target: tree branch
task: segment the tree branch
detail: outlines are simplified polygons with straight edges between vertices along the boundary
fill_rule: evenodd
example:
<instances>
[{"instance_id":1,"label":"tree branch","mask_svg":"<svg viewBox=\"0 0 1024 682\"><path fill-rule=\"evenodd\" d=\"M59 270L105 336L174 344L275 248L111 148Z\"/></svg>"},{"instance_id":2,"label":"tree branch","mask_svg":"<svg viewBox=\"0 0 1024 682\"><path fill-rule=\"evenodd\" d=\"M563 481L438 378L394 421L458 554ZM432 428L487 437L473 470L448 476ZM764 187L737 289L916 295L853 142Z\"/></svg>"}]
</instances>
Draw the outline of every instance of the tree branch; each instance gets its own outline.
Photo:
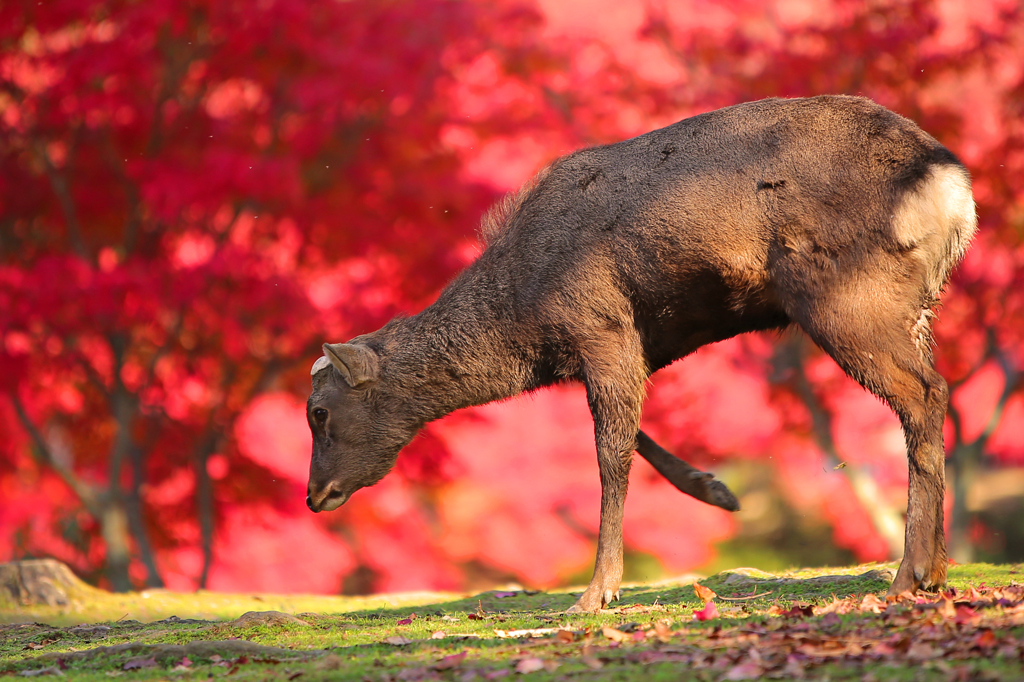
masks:
<instances>
[{"instance_id":1,"label":"tree branch","mask_svg":"<svg viewBox=\"0 0 1024 682\"><path fill-rule=\"evenodd\" d=\"M141 203L138 189L128 176L125 170L123 162L119 161L122 156L118 153L114 143L112 131L108 128L102 138L102 143L101 147L108 166L122 187L124 192L127 205L127 214L124 233L122 242L125 253L129 254L133 251L142 219Z\"/></svg>"},{"instance_id":2,"label":"tree branch","mask_svg":"<svg viewBox=\"0 0 1024 682\"><path fill-rule=\"evenodd\" d=\"M1020 385L1021 381L1021 373L1013 360L999 345L995 337L994 329L988 328L988 342L992 356L996 361L1004 375L1004 386L999 398L992 412L976 442L979 452L982 451L1000 423L1007 404Z\"/></svg>"},{"instance_id":3,"label":"tree branch","mask_svg":"<svg viewBox=\"0 0 1024 682\"><path fill-rule=\"evenodd\" d=\"M53 163L42 141L36 138L34 146L36 153L41 160L52 189L57 198L63 212L73 249L82 259L91 262L91 256L84 240L82 231L68 181L57 169Z\"/></svg>"},{"instance_id":4,"label":"tree branch","mask_svg":"<svg viewBox=\"0 0 1024 682\"><path fill-rule=\"evenodd\" d=\"M101 515L103 506L100 496L94 487L79 478L72 469L55 458L48 444L30 417L16 392L12 390L9 394L10 399L20 422L32 440L35 446L34 451L37 462L52 469L75 493L92 516L98 519Z\"/></svg>"}]
</instances>

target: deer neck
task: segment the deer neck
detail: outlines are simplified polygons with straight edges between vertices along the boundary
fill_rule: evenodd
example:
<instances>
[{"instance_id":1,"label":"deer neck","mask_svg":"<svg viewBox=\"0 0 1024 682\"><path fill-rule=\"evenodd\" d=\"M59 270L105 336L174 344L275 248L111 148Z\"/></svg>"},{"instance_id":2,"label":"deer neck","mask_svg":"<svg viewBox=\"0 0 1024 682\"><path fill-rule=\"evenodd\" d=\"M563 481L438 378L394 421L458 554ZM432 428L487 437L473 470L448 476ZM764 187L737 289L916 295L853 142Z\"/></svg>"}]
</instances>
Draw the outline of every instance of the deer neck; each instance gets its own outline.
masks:
<instances>
[{"instance_id":1,"label":"deer neck","mask_svg":"<svg viewBox=\"0 0 1024 682\"><path fill-rule=\"evenodd\" d=\"M386 341L388 372L399 383L422 423L438 419L458 409L512 397L530 388L528 378L531 374L520 339L515 338L511 306L490 287L473 285L472 272L466 272L442 292L437 301L416 316L399 319L392 323Z\"/></svg>"}]
</instances>

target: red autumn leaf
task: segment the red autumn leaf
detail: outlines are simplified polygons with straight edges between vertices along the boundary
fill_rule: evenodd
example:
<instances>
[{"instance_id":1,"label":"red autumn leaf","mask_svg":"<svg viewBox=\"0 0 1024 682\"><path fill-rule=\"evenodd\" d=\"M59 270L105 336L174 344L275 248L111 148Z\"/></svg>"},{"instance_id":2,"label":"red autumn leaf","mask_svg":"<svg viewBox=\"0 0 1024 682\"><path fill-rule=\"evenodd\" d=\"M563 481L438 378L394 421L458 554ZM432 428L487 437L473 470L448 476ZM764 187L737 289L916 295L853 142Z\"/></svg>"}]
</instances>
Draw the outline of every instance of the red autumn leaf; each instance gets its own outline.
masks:
<instances>
[{"instance_id":1,"label":"red autumn leaf","mask_svg":"<svg viewBox=\"0 0 1024 682\"><path fill-rule=\"evenodd\" d=\"M693 615L694 619L700 621L705 621L719 617L719 612L714 602L709 601L702 610L695 611Z\"/></svg>"},{"instance_id":2,"label":"red autumn leaf","mask_svg":"<svg viewBox=\"0 0 1024 682\"><path fill-rule=\"evenodd\" d=\"M434 670L447 670L458 666L467 657L467 652L464 651L457 654L453 654L445 656L433 665Z\"/></svg>"},{"instance_id":3,"label":"red autumn leaf","mask_svg":"<svg viewBox=\"0 0 1024 682\"><path fill-rule=\"evenodd\" d=\"M997 640L996 636L992 630L986 629L979 632L974 639L974 645L983 649L988 649L993 647L997 644Z\"/></svg>"},{"instance_id":4,"label":"red autumn leaf","mask_svg":"<svg viewBox=\"0 0 1024 682\"><path fill-rule=\"evenodd\" d=\"M789 609L781 612L779 615L786 618L805 618L813 615L813 607L809 605L804 605L796 604Z\"/></svg>"},{"instance_id":5,"label":"red autumn leaf","mask_svg":"<svg viewBox=\"0 0 1024 682\"><path fill-rule=\"evenodd\" d=\"M954 622L959 625L968 624L977 621L979 617L978 613L973 608L962 605L956 606L956 616L955 614Z\"/></svg>"}]
</instances>

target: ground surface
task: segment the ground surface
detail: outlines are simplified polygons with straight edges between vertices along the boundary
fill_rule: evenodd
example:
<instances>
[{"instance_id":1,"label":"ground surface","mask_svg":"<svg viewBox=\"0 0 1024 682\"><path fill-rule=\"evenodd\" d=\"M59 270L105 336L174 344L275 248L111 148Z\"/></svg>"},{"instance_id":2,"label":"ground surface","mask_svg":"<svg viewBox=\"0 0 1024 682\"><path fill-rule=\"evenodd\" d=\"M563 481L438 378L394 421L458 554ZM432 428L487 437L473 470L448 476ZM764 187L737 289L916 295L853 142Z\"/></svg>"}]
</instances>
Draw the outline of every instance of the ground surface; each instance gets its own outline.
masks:
<instances>
[{"instance_id":1,"label":"ground surface","mask_svg":"<svg viewBox=\"0 0 1024 682\"><path fill-rule=\"evenodd\" d=\"M61 607L4 608L0 622L0 676L54 675L83 680L179 680L225 678L236 680L478 681L527 676L532 680L732 680L755 679L875 680L1024 680L1024 566L951 566L949 591L886 603L884 596L894 565L793 572L780 577L743 569L700 580L700 588L675 582L626 588L619 608L596 615L568 616L562 612L575 600L572 592L493 591L466 598L440 594L340 598L171 593L162 591L116 596L84 588Z\"/></svg>"}]
</instances>

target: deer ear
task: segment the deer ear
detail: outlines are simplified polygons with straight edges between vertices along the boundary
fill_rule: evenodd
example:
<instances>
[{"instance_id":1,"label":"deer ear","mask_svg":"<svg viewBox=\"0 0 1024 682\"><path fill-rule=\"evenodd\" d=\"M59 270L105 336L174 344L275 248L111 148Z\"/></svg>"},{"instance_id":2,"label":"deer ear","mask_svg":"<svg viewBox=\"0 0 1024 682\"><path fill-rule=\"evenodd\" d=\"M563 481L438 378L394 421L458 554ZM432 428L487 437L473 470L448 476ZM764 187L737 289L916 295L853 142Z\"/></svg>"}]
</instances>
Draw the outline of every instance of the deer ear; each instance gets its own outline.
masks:
<instances>
[{"instance_id":1,"label":"deer ear","mask_svg":"<svg viewBox=\"0 0 1024 682\"><path fill-rule=\"evenodd\" d=\"M364 345L343 343L335 344L328 344L324 343L323 350L326 358L337 370L345 381L353 388L363 388L374 382L378 378L379 368L379 358L375 351Z\"/></svg>"}]
</instances>

